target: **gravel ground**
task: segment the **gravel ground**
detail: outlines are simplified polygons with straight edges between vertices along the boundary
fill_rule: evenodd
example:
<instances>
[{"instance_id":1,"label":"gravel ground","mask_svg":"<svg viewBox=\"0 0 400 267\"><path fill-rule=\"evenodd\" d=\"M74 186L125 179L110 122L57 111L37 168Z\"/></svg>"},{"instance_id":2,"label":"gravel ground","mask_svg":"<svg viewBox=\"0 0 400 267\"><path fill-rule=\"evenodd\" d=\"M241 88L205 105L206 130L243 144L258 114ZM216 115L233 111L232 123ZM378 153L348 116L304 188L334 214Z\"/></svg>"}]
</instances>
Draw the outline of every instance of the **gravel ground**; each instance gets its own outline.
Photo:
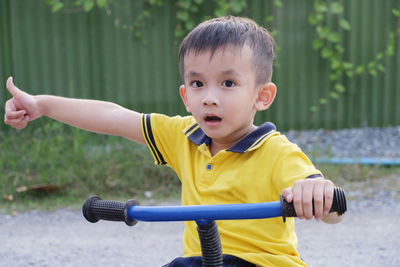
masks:
<instances>
[{"instance_id":1,"label":"gravel ground","mask_svg":"<svg viewBox=\"0 0 400 267\"><path fill-rule=\"evenodd\" d=\"M366 128L347 129L332 131L322 130L324 129L305 131L289 131L284 133L291 141L299 145L306 154L310 156L313 155L320 157L350 157L355 158L359 157L376 158L400 158L400 126L395 127L375 128L364 127Z\"/></svg>"}]
</instances>

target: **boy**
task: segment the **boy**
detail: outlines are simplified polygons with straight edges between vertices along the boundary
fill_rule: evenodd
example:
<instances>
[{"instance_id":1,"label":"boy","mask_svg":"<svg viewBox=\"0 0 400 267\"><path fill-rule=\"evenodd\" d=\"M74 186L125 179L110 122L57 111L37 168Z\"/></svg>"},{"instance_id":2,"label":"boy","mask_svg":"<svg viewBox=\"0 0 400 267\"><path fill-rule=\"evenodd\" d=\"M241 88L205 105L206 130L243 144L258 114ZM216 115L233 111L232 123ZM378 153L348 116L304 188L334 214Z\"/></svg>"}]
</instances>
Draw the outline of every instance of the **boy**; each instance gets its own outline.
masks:
<instances>
[{"instance_id":1,"label":"boy","mask_svg":"<svg viewBox=\"0 0 400 267\"><path fill-rule=\"evenodd\" d=\"M277 88L271 81L274 52L273 40L267 31L249 19L234 17L222 17L203 22L194 29L182 42L179 55L181 76L184 82L179 89L180 95L187 110L193 116L171 117L159 114L140 114L108 102L64 98L45 95L32 96L16 88L10 76L6 85L13 98L6 102L5 123L17 129L23 129L29 121L46 116L79 128L103 134L119 135L139 143L147 144L157 164L166 164L176 171L182 183L182 205L250 203L277 201L281 193L288 202L294 202L296 211L300 219L310 219L314 217L328 223L338 223L343 217L328 212L332 203L334 183L324 179L298 147L279 134L272 123L265 123L258 127L252 123L256 112L268 109L274 100ZM284 224L281 218L258 220L218 221L225 261L240 263L234 266L305 266L296 249L297 241L294 231L294 219L289 219ZM194 222L186 222L183 240L184 246L184 258L178 258L168 266L190 266L200 258L201 250ZM315 205L313 217L312 201Z\"/></svg>"}]
</instances>

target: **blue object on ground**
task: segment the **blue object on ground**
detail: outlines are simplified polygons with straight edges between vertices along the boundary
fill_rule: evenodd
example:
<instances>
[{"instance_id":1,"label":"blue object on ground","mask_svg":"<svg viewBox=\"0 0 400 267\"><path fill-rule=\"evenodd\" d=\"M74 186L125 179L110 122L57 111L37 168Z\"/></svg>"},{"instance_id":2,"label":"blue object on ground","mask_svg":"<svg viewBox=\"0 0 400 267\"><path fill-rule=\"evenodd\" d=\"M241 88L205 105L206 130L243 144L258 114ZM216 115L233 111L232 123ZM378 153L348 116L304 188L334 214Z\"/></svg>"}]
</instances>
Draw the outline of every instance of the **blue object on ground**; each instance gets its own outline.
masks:
<instances>
[{"instance_id":1,"label":"blue object on ground","mask_svg":"<svg viewBox=\"0 0 400 267\"><path fill-rule=\"evenodd\" d=\"M400 165L400 158L352 158L346 157L342 158L336 157L332 157L334 158L316 158L312 161L315 163L339 164L350 164L371 165L383 165L387 166L396 165Z\"/></svg>"}]
</instances>

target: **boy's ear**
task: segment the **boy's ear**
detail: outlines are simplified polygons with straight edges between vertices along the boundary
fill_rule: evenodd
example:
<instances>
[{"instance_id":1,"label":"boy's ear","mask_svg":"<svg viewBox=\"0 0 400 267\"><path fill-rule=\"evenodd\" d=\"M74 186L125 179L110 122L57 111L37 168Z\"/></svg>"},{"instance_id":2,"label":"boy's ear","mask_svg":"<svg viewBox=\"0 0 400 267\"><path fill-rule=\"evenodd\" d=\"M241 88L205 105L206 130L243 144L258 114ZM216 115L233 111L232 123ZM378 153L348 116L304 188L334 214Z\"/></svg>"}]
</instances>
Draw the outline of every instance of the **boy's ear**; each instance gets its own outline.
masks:
<instances>
[{"instance_id":1,"label":"boy's ear","mask_svg":"<svg viewBox=\"0 0 400 267\"><path fill-rule=\"evenodd\" d=\"M188 107L187 92L185 86L182 84L179 89L181 98L186 108L187 112L191 113L189 106Z\"/></svg>"},{"instance_id":2,"label":"boy's ear","mask_svg":"<svg viewBox=\"0 0 400 267\"><path fill-rule=\"evenodd\" d=\"M257 99L255 105L255 109L258 111L266 110L270 107L274 100L277 92L277 89L275 84L271 82L264 84L258 89L258 94Z\"/></svg>"}]
</instances>

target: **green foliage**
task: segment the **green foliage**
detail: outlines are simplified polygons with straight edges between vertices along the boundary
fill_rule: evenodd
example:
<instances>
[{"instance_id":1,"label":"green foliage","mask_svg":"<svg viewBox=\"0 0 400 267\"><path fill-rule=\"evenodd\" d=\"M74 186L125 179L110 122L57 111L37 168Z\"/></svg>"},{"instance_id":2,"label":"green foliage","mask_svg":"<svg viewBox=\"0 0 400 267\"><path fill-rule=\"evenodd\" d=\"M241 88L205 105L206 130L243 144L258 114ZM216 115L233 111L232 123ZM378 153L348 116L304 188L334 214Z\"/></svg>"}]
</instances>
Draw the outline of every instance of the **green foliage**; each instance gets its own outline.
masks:
<instances>
[{"instance_id":1,"label":"green foliage","mask_svg":"<svg viewBox=\"0 0 400 267\"><path fill-rule=\"evenodd\" d=\"M83 199L91 194L125 196L133 198L140 198L144 191L152 191L156 195L166 196L171 191L176 192L179 187L179 180L170 168L162 167L155 167L154 162L146 146L137 144L119 137L98 135L73 128L45 119L41 119L32 123L29 128L22 131L10 130L0 132L0 196L7 195L13 195L15 201L24 197L24 193L16 193L17 188L23 186L31 186L41 184L54 184L62 188L58 194L77 197Z\"/></svg>"},{"instance_id":2,"label":"green foliage","mask_svg":"<svg viewBox=\"0 0 400 267\"><path fill-rule=\"evenodd\" d=\"M177 9L176 15L177 23L175 31L175 35L179 40L184 36L201 21L210 17L202 15L206 4L214 10L212 15L217 17L227 15L243 15L247 6L246 0L210 0L206 2L205 0L175 0ZM135 32L135 36L139 38L142 37L141 27L151 16L153 9L162 7L164 4L164 0L142 0L143 6L143 10L140 14L136 16L130 26L125 24L121 27L124 29L128 29ZM105 9L108 15L112 15L112 11L109 7L113 0L76 0L71 5L78 9L74 11L83 11L88 12L92 11L95 6ZM71 8L70 1L66 0L44 0L50 6L53 12L66 11ZM120 21L116 18L114 23L118 28L120 25ZM280 1L276 0L275 5L282 5Z\"/></svg>"},{"instance_id":3,"label":"green foliage","mask_svg":"<svg viewBox=\"0 0 400 267\"><path fill-rule=\"evenodd\" d=\"M114 0L78 0L71 2L72 1L52 0L45 0L46 3L50 6L51 6L52 12L56 13L56 12L67 9L72 8L70 7L81 8L84 12L89 12L96 6L100 8L105 8Z\"/></svg>"},{"instance_id":4,"label":"green foliage","mask_svg":"<svg viewBox=\"0 0 400 267\"><path fill-rule=\"evenodd\" d=\"M314 50L320 51L321 57L330 62L330 72L329 77L332 85L332 89L329 93L329 97L336 100L340 98L340 94L347 92L341 81L345 77L352 78L356 75L366 75L376 76L380 70L381 73L385 71L383 63L388 57L394 55L395 43L396 38L400 30L399 23L396 29L389 34L389 41L385 50L379 53L368 63L364 65L348 61L343 56L345 49L342 44L341 35L341 31L351 31L351 24L344 18L344 6L338 1L332 1L316 0L314 3L314 10L309 16L308 20L310 24L315 27L316 37L312 44ZM327 98L321 98L318 104L309 107L312 112L316 112L323 105L328 103ZM392 9L394 15L400 18L400 10ZM327 23L333 19L334 23Z\"/></svg>"},{"instance_id":5,"label":"green foliage","mask_svg":"<svg viewBox=\"0 0 400 267\"><path fill-rule=\"evenodd\" d=\"M53 0L46 0L46 3L50 5L52 8L52 12L55 13L59 11L64 8L64 3L59 1Z\"/></svg>"},{"instance_id":6,"label":"green foliage","mask_svg":"<svg viewBox=\"0 0 400 267\"><path fill-rule=\"evenodd\" d=\"M394 9L393 7L392 12L396 17L400 17L400 10Z\"/></svg>"},{"instance_id":7,"label":"green foliage","mask_svg":"<svg viewBox=\"0 0 400 267\"><path fill-rule=\"evenodd\" d=\"M199 23L204 20L209 18L209 16L204 16L203 13L205 4L205 0L177 0L176 3L178 10L176 14L177 21L178 21L175 32L175 36L179 39L181 39L191 30ZM246 0L207 0L207 6L213 10L212 15L216 17L228 15L245 15L247 4Z\"/></svg>"}]
</instances>

